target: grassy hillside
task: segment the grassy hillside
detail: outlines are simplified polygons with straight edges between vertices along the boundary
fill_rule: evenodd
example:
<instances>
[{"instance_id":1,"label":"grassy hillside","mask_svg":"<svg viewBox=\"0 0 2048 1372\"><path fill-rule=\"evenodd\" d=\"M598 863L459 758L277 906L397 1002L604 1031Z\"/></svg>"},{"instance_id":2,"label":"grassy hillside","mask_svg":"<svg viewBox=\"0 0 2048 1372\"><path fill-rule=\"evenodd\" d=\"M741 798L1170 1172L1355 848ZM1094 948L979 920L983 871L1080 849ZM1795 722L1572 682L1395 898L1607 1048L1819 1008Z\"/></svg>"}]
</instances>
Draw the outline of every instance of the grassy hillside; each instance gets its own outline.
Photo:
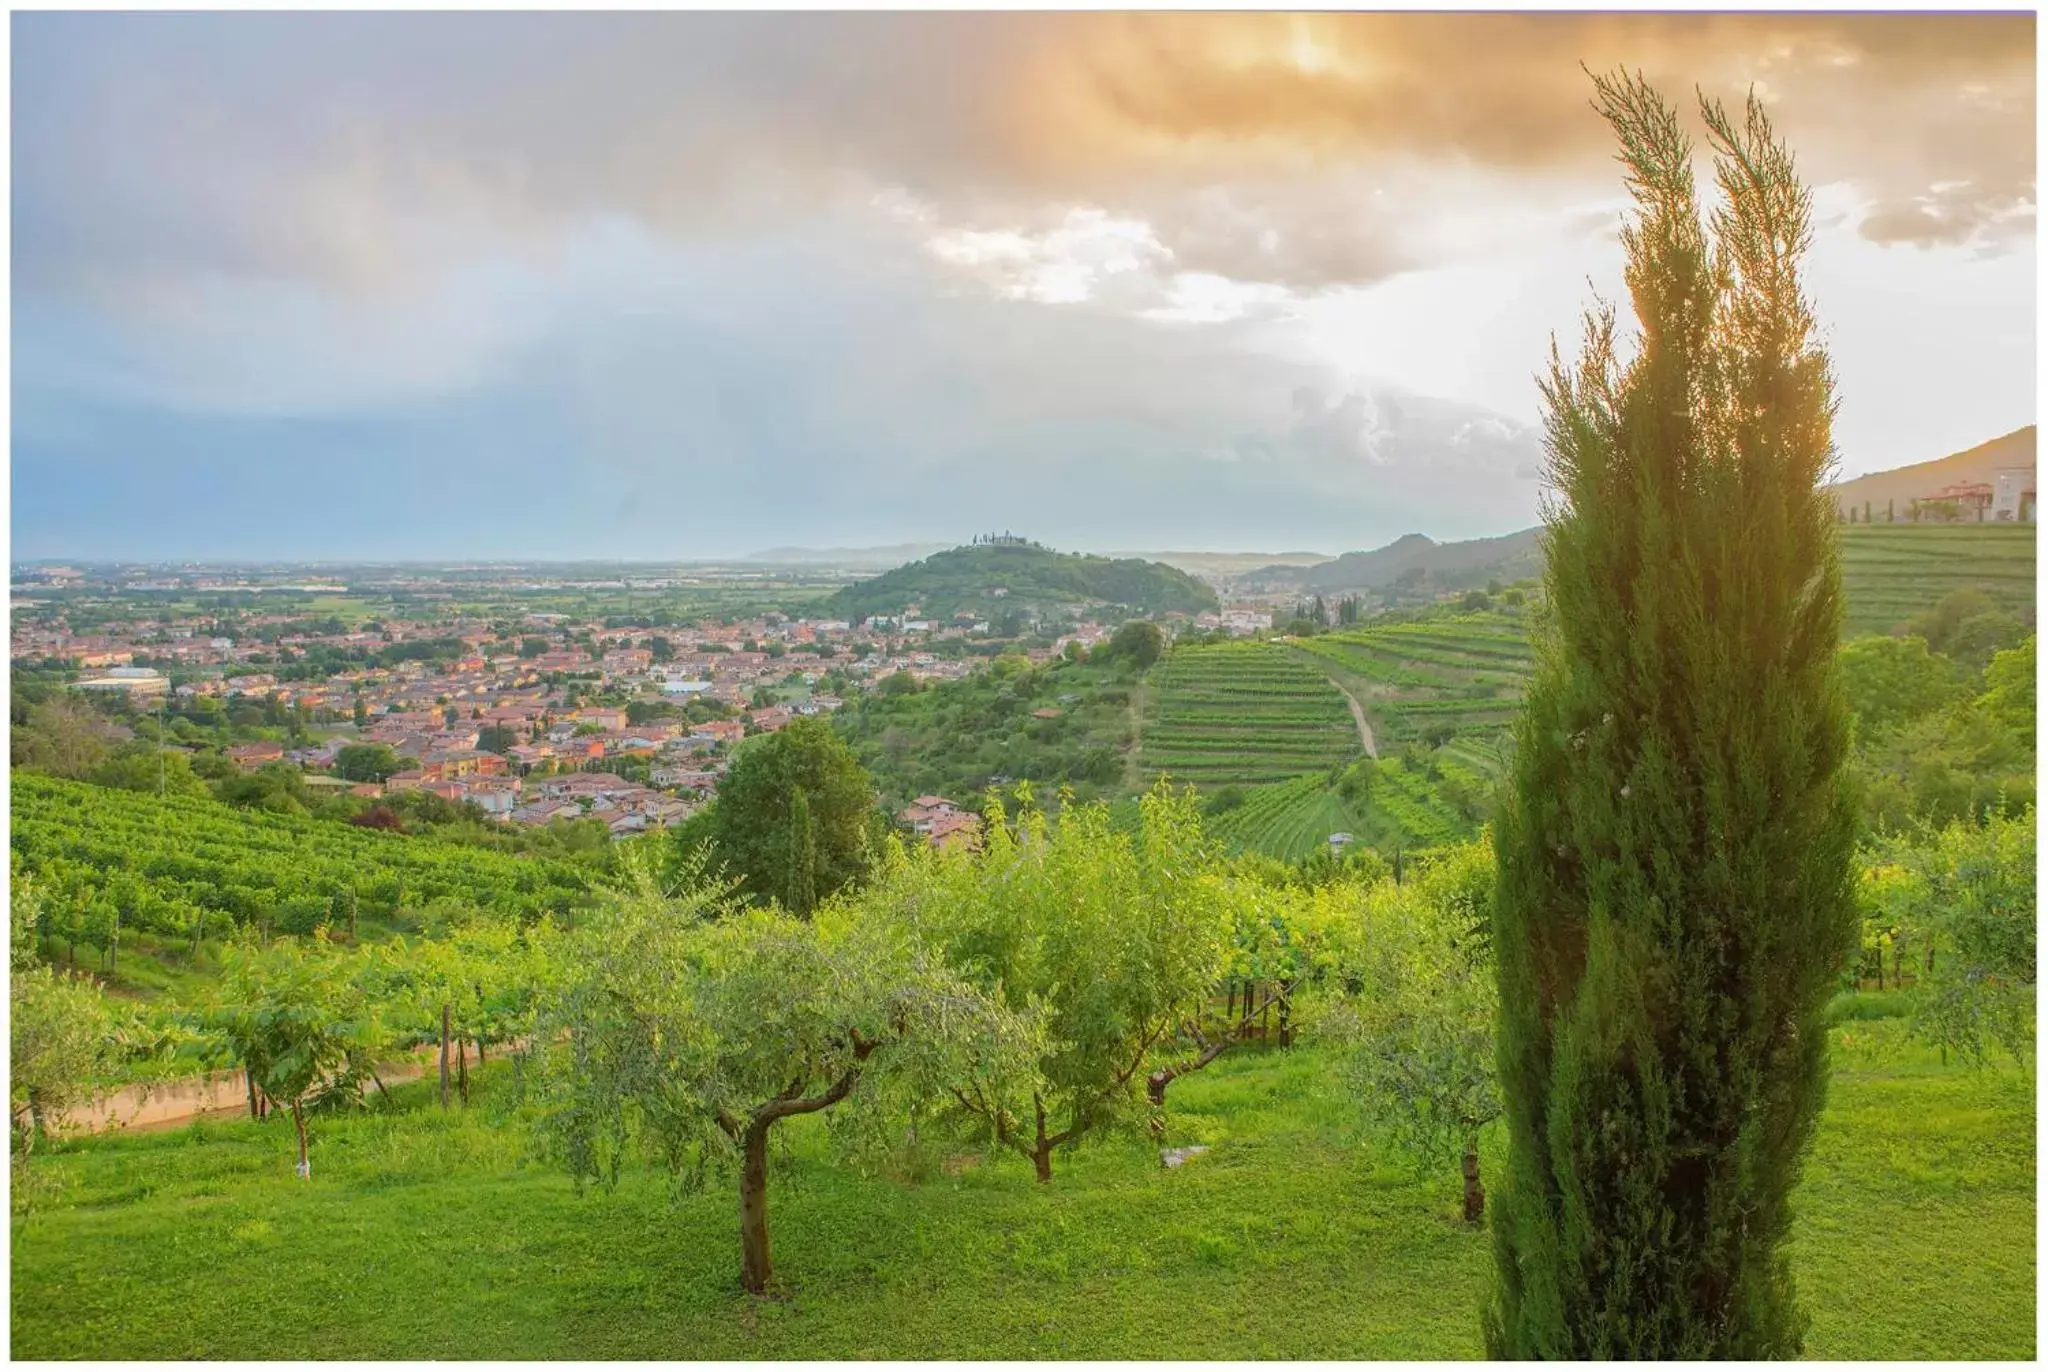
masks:
<instances>
[{"instance_id":1,"label":"grassy hillside","mask_svg":"<svg viewBox=\"0 0 2048 1372\"><path fill-rule=\"evenodd\" d=\"M1471 836L1485 814L1531 663L1526 620L1520 611L1463 612L1445 607L1394 623L1377 622L1287 643L1285 650L1359 700L1374 733L1381 761L1343 777L1327 763L1311 775L1307 764L1280 778L1242 765L1269 783L1246 791L1242 804L1216 814L1211 827L1232 845L1294 859L1326 843L1330 833L1345 832L1382 849L1415 848ZM1894 631L1959 587L1977 587L2027 623L2034 619L2035 531L2032 525L1909 526L1880 524L1840 528L1847 606L1845 637Z\"/></svg>"},{"instance_id":2,"label":"grassy hillside","mask_svg":"<svg viewBox=\"0 0 2048 1372\"><path fill-rule=\"evenodd\" d=\"M926 618L946 620L963 611L995 621L1008 612L1049 612L1064 604L1097 603L1121 607L1140 616L1175 611L1191 614L1218 608L1214 591L1195 577L1162 563L1055 552L1029 543L997 543L954 548L842 588L825 602L826 612L846 618L901 614L913 606Z\"/></svg>"},{"instance_id":3,"label":"grassy hillside","mask_svg":"<svg viewBox=\"0 0 2048 1372\"><path fill-rule=\"evenodd\" d=\"M1435 744L1453 737L1496 734L1519 712L1522 683L1531 665L1525 623L1518 615L1483 612L1443 614L1412 622L1344 630L1301 641L1298 647L1359 697L1383 746L1422 740Z\"/></svg>"},{"instance_id":4,"label":"grassy hillside","mask_svg":"<svg viewBox=\"0 0 2048 1372\"><path fill-rule=\"evenodd\" d=\"M478 1104L443 1114L424 1083L394 1088L395 1109L313 1121L313 1180L295 1180L285 1116L62 1144L34 1159L32 1204L12 1217L12 1354L18 1358L809 1358L1110 1359L1477 1358L1491 1258L1487 1233L1456 1221L1456 1176L1428 1175L1362 1136L1327 1059L1309 1047L1285 1053L1246 1046L1174 1087L1165 1144L1206 1143L1213 1151L1168 1171L1150 1140L1116 1138L1078 1152L1043 1186L1018 1161L943 1142L873 1178L833 1164L823 1116L785 1122L791 1163L770 1185L780 1300L739 1295L729 1186L673 1197L664 1177L629 1168L617 1189L578 1196L565 1176L533 1162L508 1063L481 1072ZM2034 1119L2031 1095L2005 1077L1969 1074L1899 1040L1897 1021L1850 1021L1831 1032L1834 1073L1814 1152L1796 1194L1791 1267L1813 1321L1805 1349L1813 1358L2031 1358L2035 1352ZM1498 1190L1499 1125L1481 1139L1487 1186Z\"/></svg>"},{"instance_id":5,"label":"grassy hillside","mask_svg":"<svg viewBox=\"0 0 2048 1372\"><path fill-rule=\"evenodd\" d=\"M35 877L51 895L56 939L103 947L115 912L124 937L143 935L168 940L223 937L236 927L302 934L321 924L346 928L352 906L360 917L394 922L443 901L525 922L544 914L565 915L585 905L596 870L591 865L530 857L315 818L234 807L207 798L167 797L19 772L11 780L10 844L22 871Z\"/></svg>"}]
</instances>

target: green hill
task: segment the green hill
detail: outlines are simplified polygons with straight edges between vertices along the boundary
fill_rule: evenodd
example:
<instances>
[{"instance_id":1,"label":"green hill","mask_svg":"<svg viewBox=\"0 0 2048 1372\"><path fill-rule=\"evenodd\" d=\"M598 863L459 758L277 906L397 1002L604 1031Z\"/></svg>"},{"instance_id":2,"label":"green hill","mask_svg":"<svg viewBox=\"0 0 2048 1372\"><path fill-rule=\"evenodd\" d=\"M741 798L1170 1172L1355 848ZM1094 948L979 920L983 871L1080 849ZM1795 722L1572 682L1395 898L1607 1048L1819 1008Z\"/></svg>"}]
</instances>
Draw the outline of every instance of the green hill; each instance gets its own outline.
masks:
<instances>
[{"instance_id":1,"label":"green hill","mask_svg":"<svg viewBox=\"0 0 2048 1372\"><path fill-rule=\"evenodd\" d=\"M1217 597L1206 584L1187 573L1158 562L1057 552L1019 539L957 547L844 587L823 603L829 612L849 619L900 614L912 609L928 619L946 620L963 611L994 620L1008 611L1040 615L1074 603L1119 606L1141 616L1177 611L1192 614L1218 609Z\"/></svg>"}]
</instances>

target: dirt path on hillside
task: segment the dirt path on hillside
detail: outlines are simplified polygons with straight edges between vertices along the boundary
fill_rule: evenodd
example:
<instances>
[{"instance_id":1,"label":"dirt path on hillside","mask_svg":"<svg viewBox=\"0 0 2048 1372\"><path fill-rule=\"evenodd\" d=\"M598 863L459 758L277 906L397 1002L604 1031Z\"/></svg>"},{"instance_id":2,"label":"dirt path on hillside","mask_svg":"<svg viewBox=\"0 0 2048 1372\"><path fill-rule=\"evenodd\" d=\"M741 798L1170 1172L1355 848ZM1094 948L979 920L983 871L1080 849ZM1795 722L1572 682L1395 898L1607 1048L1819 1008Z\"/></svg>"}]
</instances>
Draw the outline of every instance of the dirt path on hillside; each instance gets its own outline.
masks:
<instances>
[{"instance_id":1,"label":"dirt path on hillside","mask_svg":"<svg viewBox=\"0 0 2048 1372\"><path fill-rule=\"evenodd\" d=\"M1367 756L1376 760L1378 756L1375 738L1361 704L1351 692L1332 679L1331 683L1344 694L1358 728L1363 748Z\"/></svg>"},{"instance_id":2,"label":"dirt path on hillside","mask_svg":"<svg viewBox=\"0 0 2048 1372\"><path fill-rule=\"evenodd\" d=\"M1358 730L1362 746L1366 756L1375 760L1379 758L1375 736L1358 696L1332 668L1329 663L1313 654L1291 646L1289 650L1295 658L1319 673L1346 698Z\"/></svg>"},{"instance_id":3,"label":"dirt path on hillside","mask_svg":"<svg viewBox=\"0 0 2048 1372\"><path fill-rule=\"evenodd\" d=\"M1132 741L1125 763L1124 789L1128 791L1138 791L1143 789L1143 774L1140 760L1147 689L1145 679L1141 677L1132 691L1130 710L1132 729Z\"/></svg>"}]
</instances>

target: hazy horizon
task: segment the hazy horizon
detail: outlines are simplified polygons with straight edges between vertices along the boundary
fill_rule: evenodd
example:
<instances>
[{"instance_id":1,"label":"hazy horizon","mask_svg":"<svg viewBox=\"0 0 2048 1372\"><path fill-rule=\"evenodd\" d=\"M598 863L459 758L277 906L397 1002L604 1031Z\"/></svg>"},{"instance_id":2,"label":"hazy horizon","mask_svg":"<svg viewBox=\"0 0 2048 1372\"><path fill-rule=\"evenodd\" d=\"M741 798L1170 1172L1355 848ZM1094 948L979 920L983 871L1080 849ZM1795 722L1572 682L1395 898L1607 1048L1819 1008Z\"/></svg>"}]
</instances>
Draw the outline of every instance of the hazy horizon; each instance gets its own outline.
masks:
<instances>
[{"instance_id":1,"label":"hazy horizon","mask_svg":"<svg viewBox=\"0 0 2048 1372\"><path fill-rule=\"evenodd\" d=\"M1815 190L1816 231L1807 280L1840 383L1837 441L1845 477L1943 457L2035 421L2033 15L1209 14L36 14L14 18L13 545L16 560L469 561L735 559L773 547L872 548L1007 526L1063 550L1358 551L1416 531L1443 542L1513 533L1538 521L1538 373L1553 333L1568 352L1595 291L1619 302L1621 184L1582 67L1638 66L1676 100L1762 94Z\"/></svg>"}]
</instances>

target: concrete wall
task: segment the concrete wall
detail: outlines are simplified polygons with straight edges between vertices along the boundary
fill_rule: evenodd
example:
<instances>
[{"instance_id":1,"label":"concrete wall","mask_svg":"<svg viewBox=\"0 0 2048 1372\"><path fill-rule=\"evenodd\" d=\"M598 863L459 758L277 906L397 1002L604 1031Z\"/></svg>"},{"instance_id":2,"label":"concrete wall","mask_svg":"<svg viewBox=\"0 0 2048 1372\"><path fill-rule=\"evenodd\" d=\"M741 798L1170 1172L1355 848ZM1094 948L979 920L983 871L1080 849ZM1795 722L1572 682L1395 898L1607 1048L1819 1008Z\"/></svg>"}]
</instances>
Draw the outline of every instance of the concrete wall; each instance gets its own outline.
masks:
<instances>
[{"instance_id":1,"label":"concrete wall","mask_svg":"<svg viewBox=\"0 0 2048 1372\"><path fill-rule=\"evenodd\" d=\"M244 1074L237 1069L178 1079L154 1086L125 1088L67 1112L57 1127L60 1132L103 1132L115 1129L144 1129L171 1127L201 1116L248 1112L248 1095ZM378 1075L388 1086L438 1072L438 1046L430 1046L407 1058L377 1065ZM464 1045L463 1059L473 1064L478 1060L474 1045ZM510 1047L501 1047L494 1051L506 1053ZM451 1053L451 1075L455 1059ZM374 1083L367 1088L374 1095Z\"/></svg>"}]
</instances>

